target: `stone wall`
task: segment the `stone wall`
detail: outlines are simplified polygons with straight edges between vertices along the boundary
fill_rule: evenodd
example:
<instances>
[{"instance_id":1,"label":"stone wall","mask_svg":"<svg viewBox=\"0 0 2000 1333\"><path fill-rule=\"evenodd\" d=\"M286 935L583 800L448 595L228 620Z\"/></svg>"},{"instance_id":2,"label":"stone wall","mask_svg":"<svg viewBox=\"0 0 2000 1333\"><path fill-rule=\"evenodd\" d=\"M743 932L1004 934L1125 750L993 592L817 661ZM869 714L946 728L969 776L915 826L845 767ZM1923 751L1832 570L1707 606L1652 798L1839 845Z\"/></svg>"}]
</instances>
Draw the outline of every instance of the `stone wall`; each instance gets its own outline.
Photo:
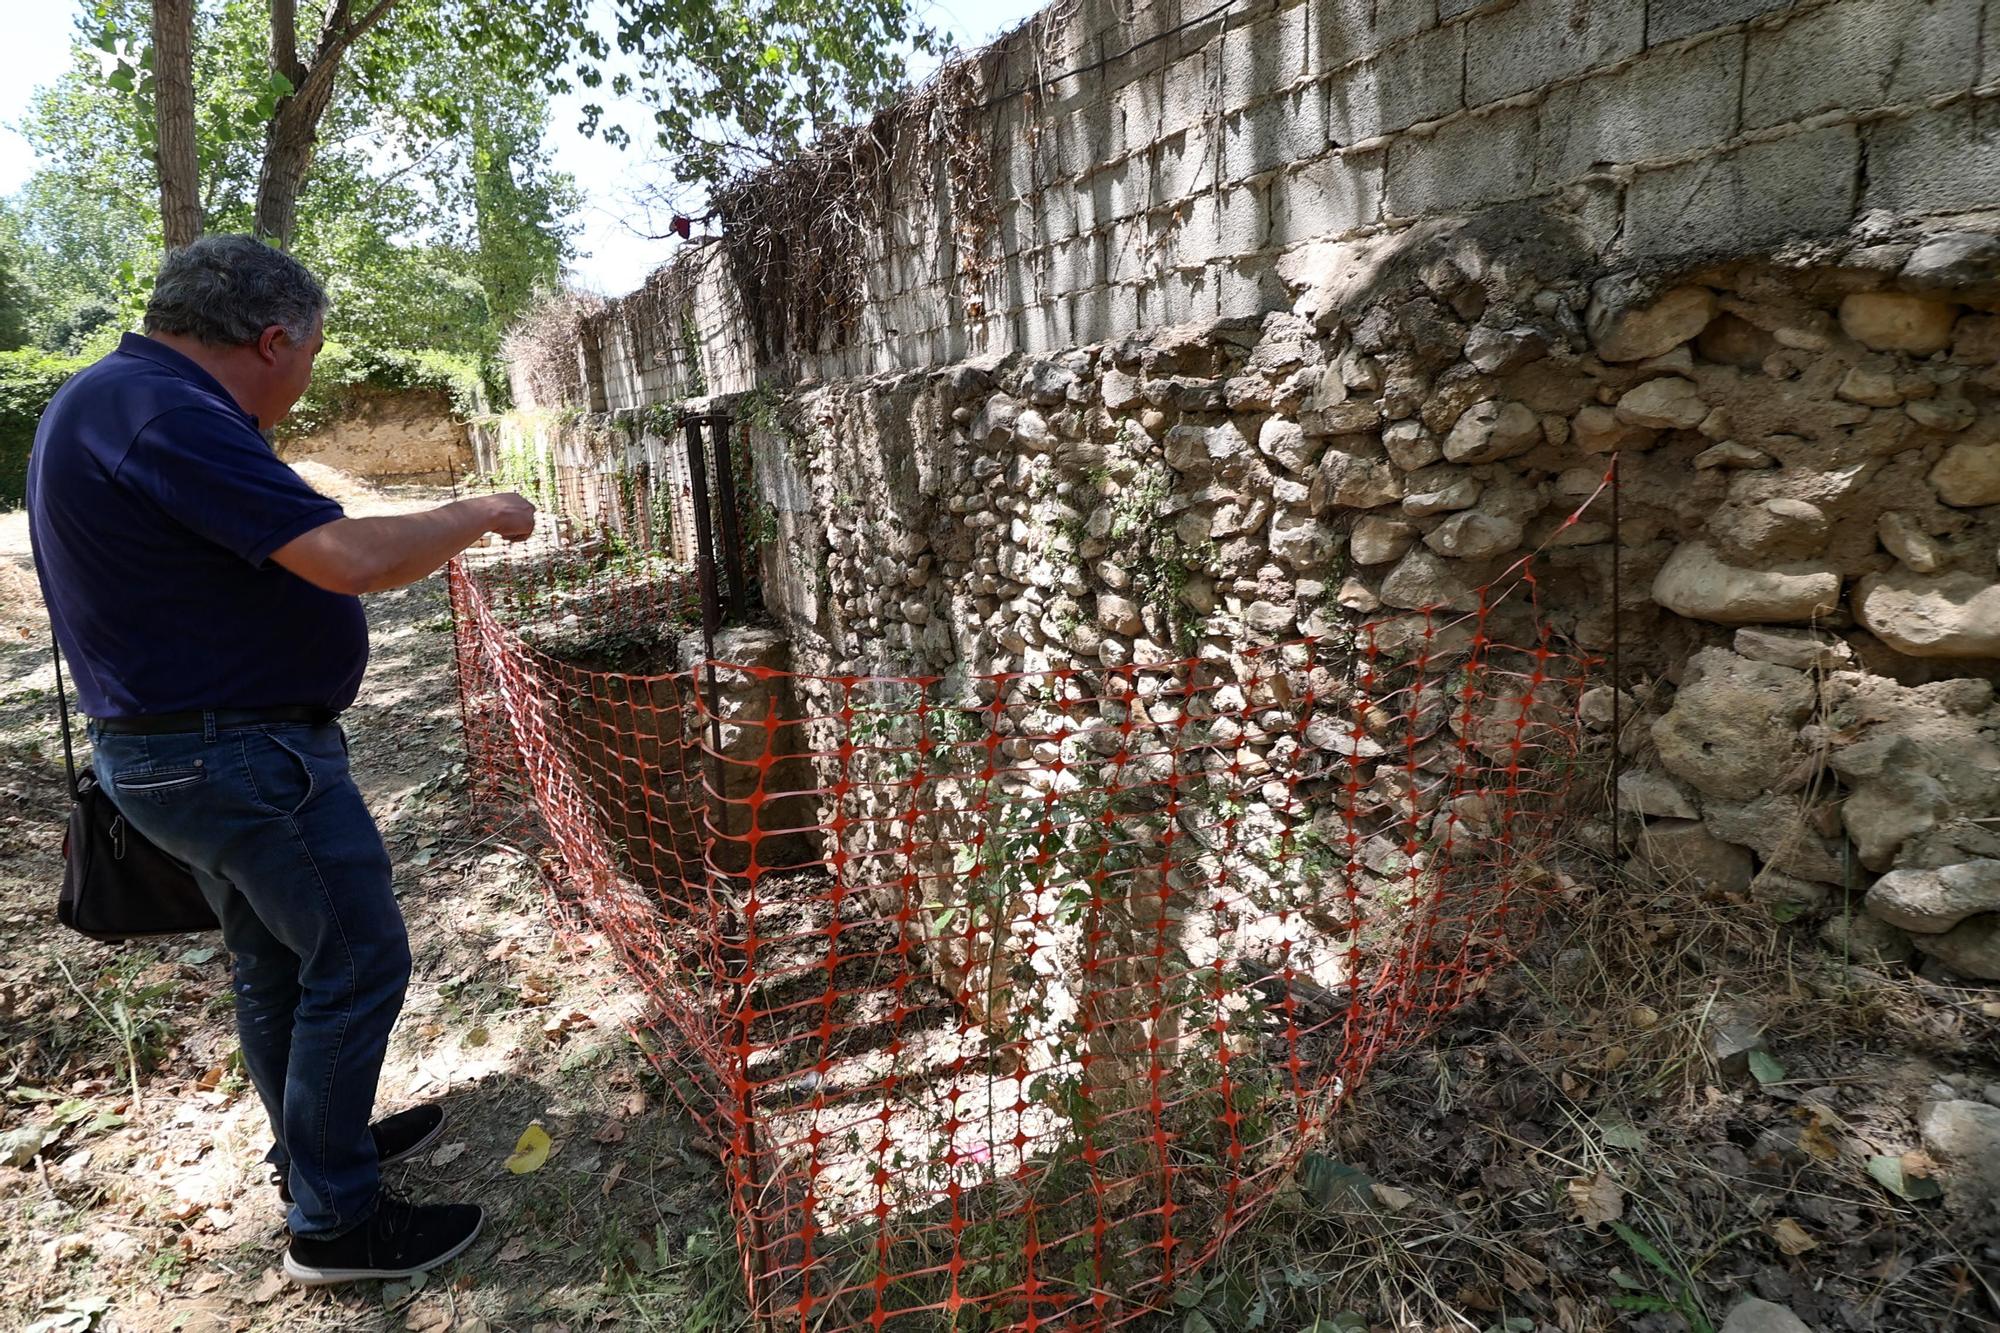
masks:
<instances>
[{"instance_id":1,"label":"stone wall","mask_svg":"<svg viewBox=\"0 0 2000 1333\"><path fill-rule=\"evenodd\" d=\"M724 233L583 322L577 339L585 406L602 411L774 382L837 379L1018 351L1043 354L1151 328L1283 310L1326 244L1530 198L1573 220L1596 263L1626 268L1756 252L1885 216L1905 218L1985 209L2000 198L2000 146L1992 97L2000 87L1999 21L1980 0L1319 0L1310 4L1263 0L1070 0L952 70L841 149L856 160L836 197L802 192L796 174L771 184L829 246L847 316L820 328L818 343L772 353L757 331L780 307L825 305L829 292L770 260L763 237L730 239L731 199L722 200Z\"/></svg>"},{"instance_id":2,"label":"stone wall","mask_svg":"<svg viewBox=\"0 0 2000 1333\"><path fill-rule=\"evenodd\" d=\"M1129 21L1084 2L978 56L979 149L991 155L994 235L981 232L970 184L889 121L896 189L868 248L855 321L774 359L722 242L579 324L579 400L537 420L543 449L585 468L663 467L652 408L704 390L756 423L756 493L778 535L764 550L764 597L802 669L950 675L1197 658L1248 679L1244 646L1339 632L1386 610L1473 607L1480 586L1535 551L1541 603L1563 632L1617 663L1583 705L1637 871L1816 927L1849 954L2000 981L2000 239L2000 176L1981 6L1949 3L1329 3L1241 8L1205 20L1190 1L1140 6ZM1583 802L1577 836L1608 852L1614 830Z\"/></svg>"},{"instance_id":3,"label":"stone wall","mask_svg":"<svg viewBox=\"0 0 2000 1333\"><path fill-rule=\"evenodd\" d=\"M1167 331L1067 351L832 386L802 396L791 436L765 438L759 474L780 512L780 538L766 553L767 598L805 663L842 669L983 672L1239 657L1244 646L1327 632L1397 608L1474 608L1477 590L1527 551L1539 551L1541 601L1565 633L1621 664L1626 692L1616 802L1642 869L1789 917L1818 917L1837 946L1874 961L1920 953L1966 975L2000 978L2000 503L2000 284L1967 273L2000 274L2000 242L1968 233L1887 232L1794 258L1716 264L1650 283L1577 280L1554 221L1511 216L1357 245L1331 284L1300 290L1296 312ZM1609 493L1596 495L1617 455L1621 530L1613 532ZM1584 720L1608 730L1609 694L1600 690ZM1623 599L1613 615L1613 560Z\"/></svg>"}]
</instances>

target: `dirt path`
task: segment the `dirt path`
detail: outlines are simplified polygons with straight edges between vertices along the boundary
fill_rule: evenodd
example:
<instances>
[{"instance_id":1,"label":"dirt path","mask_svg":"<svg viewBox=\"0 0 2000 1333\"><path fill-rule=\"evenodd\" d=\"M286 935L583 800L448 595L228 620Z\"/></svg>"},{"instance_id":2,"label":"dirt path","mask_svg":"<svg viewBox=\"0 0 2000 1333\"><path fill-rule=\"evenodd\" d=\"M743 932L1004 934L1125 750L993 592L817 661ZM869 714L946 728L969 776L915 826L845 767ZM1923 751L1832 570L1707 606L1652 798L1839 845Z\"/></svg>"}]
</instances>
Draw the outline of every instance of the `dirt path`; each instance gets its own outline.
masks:
<instances>
[{"instance_id":1,"label":"dirt path","mask_svg":"<svg viewBox=\"0 0 2000 1333\"><path fill-rule=\"evenodd\" d=\"M570 1330L599 1325L685 1329L704 1296L729 1285L732 1262L714 1172L623 1024L641 1001L589 939L558 941L525 857L478 822L465 795L448 610L441 579L369 599L373 658L365 691L347 719L356 774L389 844L415 956L414 976L383 1079L381 1108L442 1099L452 1116L440 1148L395 1174L394 1184L415 1198L472 1198L488 1208L488 1228L471 1253L415 1289L398 1283L305 1293L278 1278L283 1216L261 1163L268 1128L236 1060L225 959L214 936L105 947L62 932L52 921L65 802L47 629L28 556L25 516L0 515L0 1099L0 1154L23 1164L0 1164L0 1327L58 1330L473 1329ZM403 511L441 498L428 490L371 491L322 470L312 478L359 514ZM556 1144L546 1166L517 1176L502 1166L530 1122L540 1122Z\"/></svg>"}]
</instances>

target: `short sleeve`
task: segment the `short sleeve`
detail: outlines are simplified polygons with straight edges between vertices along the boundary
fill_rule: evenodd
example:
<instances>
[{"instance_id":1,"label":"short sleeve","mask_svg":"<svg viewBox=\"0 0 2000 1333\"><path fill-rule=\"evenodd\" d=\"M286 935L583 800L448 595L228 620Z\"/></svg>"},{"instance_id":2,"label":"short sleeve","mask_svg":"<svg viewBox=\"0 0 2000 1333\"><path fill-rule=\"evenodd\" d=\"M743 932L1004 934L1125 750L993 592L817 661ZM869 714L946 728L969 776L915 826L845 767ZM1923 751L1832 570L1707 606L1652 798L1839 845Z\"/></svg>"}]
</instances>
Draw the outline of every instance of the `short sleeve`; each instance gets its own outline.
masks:
<instances>
[{"instance_id":1,"label":"short sleeve","mask_svg":"<svg viewBox=\"0 0 2000 1333\"><path fill-rule=\"evenodd\" d=\"M163 413L138 433L117 472L118 479L139 491L181 525L254 565L262 565L274 551L307 532L345 515L339 504L313 490L293 469L281 461L248 422L218 409L189 404Z\"/></svg>"}]
</instances>

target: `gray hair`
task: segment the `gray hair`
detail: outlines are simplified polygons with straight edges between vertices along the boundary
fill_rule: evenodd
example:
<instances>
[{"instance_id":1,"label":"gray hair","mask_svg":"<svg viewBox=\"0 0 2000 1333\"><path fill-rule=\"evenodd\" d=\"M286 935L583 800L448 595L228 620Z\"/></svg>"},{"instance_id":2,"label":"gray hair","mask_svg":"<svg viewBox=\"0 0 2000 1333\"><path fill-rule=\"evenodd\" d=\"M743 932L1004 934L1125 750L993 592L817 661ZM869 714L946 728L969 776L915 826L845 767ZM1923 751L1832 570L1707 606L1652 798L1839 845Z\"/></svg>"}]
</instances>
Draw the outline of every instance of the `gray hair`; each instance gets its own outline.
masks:
<instances>
[{"instance_id":1,"label":"gray hair","mask_svg":"<svg viewBox=\"0 0 2000 1333\"><path fill-rule=\"evenodd\" d=\"M144 317L144 332L181 334L210 345L246 345L256 342L268 326L279 325L297 342L309 338L328 303L324 289L312 273L291 256L246 234L207 235L168 254L160 267Z\"/></svg>"}]
</instances>

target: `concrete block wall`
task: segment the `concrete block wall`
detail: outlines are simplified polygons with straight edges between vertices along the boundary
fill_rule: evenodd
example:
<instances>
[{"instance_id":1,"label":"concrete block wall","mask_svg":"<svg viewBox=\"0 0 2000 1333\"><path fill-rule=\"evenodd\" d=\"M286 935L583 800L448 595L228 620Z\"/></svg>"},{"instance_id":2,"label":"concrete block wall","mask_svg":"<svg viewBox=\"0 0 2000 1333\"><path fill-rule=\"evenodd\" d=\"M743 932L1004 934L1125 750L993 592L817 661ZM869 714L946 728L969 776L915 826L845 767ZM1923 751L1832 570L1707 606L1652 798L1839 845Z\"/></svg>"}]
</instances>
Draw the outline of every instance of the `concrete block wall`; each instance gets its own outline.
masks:
<instances>
[{"instance_id":1,"label":"concrete block wall","mask_svg":"<svg viewBox=\"0 0 2000 1333\"><path fill-rule=\"evenodd\" d=\"M1794 238L1839 234L1881 211L1906 219L2000 205L2000 39L2000 4L1990 0L1242 0L1080 0L1050 9L973 59L974 124L989 167L989 198L974 200L940 158L941 115L898 119L877 225L863 238L861 311L846 330L775 365L760 365L744 303L717 245L693 249L704 386L711 393L918 369L983 355L1044 354L1159 326L1265 313L1290 304L1280 271L1303 248L1523 199L1542 199L1585 221L1604 268L1659 266L1763 252ZM595 335L603 408L634 407L687 396L696 383L666 341L636 332L616 304Z\"/></svg>"}]
</instances>

